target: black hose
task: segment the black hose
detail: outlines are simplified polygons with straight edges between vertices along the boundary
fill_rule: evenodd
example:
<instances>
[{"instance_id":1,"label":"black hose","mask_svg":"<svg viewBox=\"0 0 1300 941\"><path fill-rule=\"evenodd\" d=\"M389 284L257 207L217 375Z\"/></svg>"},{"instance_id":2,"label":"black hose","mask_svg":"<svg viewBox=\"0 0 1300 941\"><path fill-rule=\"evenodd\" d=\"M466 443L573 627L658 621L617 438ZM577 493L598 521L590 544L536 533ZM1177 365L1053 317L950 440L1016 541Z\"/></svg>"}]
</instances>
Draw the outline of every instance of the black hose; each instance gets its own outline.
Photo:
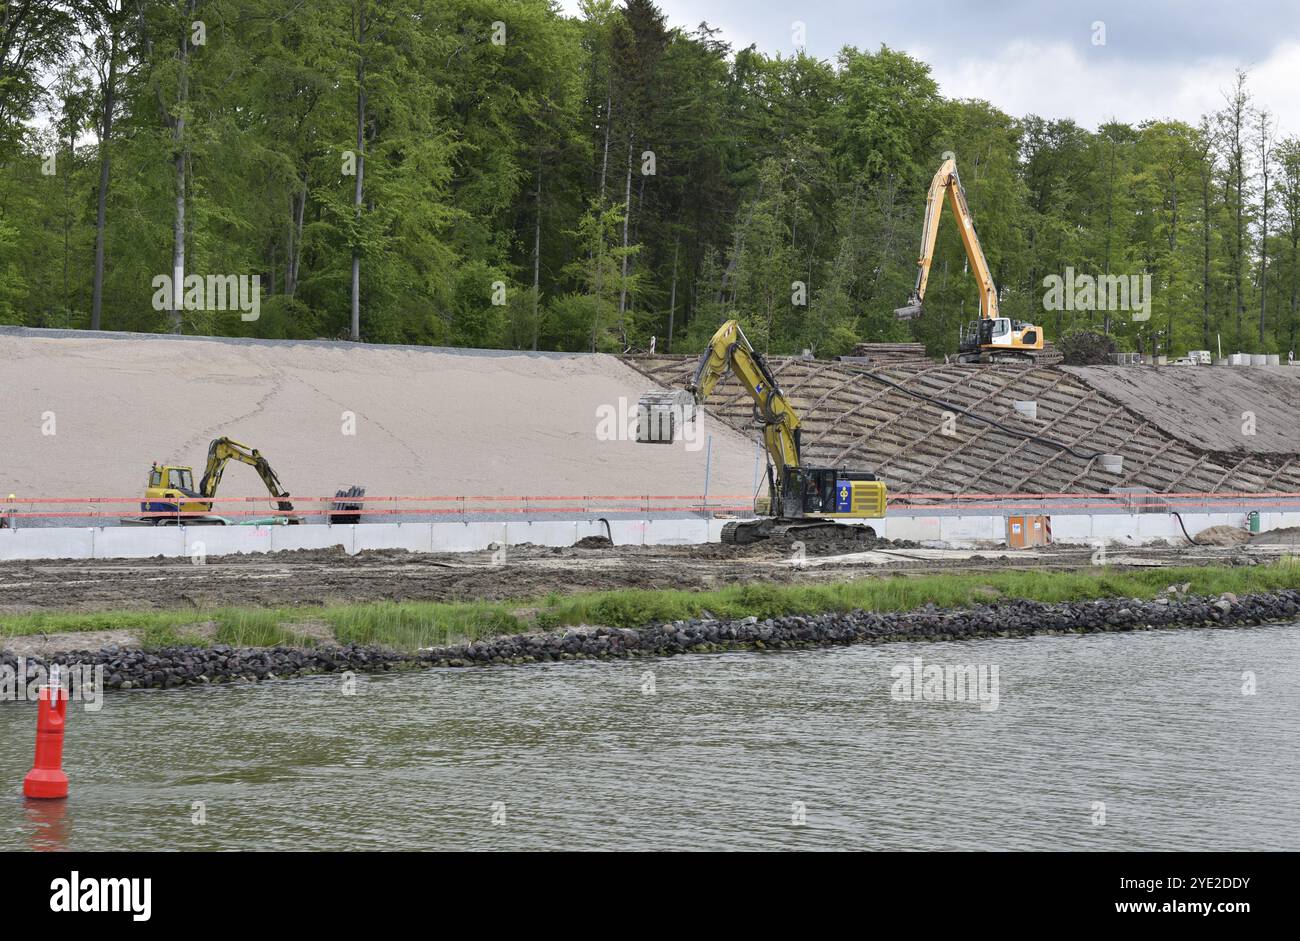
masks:
<instances>
[{"instance_id":1,"label":"black hose","mask_svg":"<svg viewBox=\"0 0 1300 941\"><path fill-rule=\"evenodd\" d=\"M1179 523L1183 533L1188 542L1193 545L1200 545L1188 533L1179 512L1170 510L1171 514L1175 516Z\"/></svg>"},{"instance_id":2,"label":"black hose","mask_svg":"<svg viewBox=\"0 0 1300 941\"><path fill-rule=\"evenodd\" d=\"M1083 460L1092 461L1101 456L1103 452L1081 453L1065 443L1007 426L997 421L975 413L932 396L909 389L897 383L869 371L865 370L861 374L875 381L884 384L913 397L929 402L945 409L963 414L971 418L997 428L1009 434L1055 447Z\"/></svg>"}]
</instances>

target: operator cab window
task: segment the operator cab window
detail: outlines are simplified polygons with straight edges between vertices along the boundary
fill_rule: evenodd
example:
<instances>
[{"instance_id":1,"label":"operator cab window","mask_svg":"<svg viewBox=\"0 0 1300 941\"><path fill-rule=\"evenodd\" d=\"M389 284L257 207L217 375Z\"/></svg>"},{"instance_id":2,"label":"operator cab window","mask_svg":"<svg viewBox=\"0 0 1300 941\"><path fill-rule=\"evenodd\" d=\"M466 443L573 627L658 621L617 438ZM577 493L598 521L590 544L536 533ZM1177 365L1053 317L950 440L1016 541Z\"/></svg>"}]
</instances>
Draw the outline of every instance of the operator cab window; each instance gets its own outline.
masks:
<instances>
[{"instance_id":1,"label":"operator cab window","mask_svg":"<svg viewBox=\"0 0 1300 941\"><path fill-rule=\"evenodd\" d=\"M169 471L168 485L170 488L184 490L192 490L192 479L190 471L174 470Z\"/></svg>"},{"instance_id":2,"label":"operator cab window","mask_svg":"<svg viewBox=\"0 0 1300 941\"><path fill-rule=\"evenodd\" d=\"M993 336L1003 336L1010 332L1011 327L1009 319L999 318L994 323Z\"/></svg>"},{"instance_id":3,"label":"operator cab window","mask_svg":"<svg viewBox=\"0 0 1300 941\"><path fill-rule=\"evenodd\" d=\"M804 478L804 512L809 513L820 512L822 507L822 499L819 481L817 475L810 474Z\"/></svg>"},{"instance_id":4,"label":"operator cab window","mask_svg":"<svg viewBox=\"0 0 1300 941\"><path fill-rule=\"evenodd\" d=\"M162 482L162 477L161 472L156 470L151 472L150 477L149 486L156 488L161 486Z\"/></svg>"}]
</instances>

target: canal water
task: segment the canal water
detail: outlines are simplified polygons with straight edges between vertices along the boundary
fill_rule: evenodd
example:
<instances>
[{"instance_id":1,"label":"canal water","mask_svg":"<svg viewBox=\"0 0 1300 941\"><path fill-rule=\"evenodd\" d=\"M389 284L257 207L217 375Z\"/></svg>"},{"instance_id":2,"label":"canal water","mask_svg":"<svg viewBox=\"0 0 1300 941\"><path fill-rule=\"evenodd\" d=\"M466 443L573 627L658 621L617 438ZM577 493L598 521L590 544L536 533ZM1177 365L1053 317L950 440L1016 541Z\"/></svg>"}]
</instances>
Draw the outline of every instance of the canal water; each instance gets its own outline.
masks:
<instances>
[{"instance_id":1,"label":"canal water","mask_svg":"<svg viewBox=\"0 0 1300 941\"><path fill-rule=\"evenodd\" d=\"M175 691L109 692L99 713L70 709L65 766L73 784L70 800L49 805L23 800L20 783L32 759L35 705L0 704L0 850L418 849L1300 849L1300 628L1276 626L1250 629L1174 631L689 656L637 662L583 662L358 678L350 696L339 676ZM997 667L997 708L976 699L908 700L916 657L926 666L983 668L988 694Z\"/></svg>"}]
</instances>

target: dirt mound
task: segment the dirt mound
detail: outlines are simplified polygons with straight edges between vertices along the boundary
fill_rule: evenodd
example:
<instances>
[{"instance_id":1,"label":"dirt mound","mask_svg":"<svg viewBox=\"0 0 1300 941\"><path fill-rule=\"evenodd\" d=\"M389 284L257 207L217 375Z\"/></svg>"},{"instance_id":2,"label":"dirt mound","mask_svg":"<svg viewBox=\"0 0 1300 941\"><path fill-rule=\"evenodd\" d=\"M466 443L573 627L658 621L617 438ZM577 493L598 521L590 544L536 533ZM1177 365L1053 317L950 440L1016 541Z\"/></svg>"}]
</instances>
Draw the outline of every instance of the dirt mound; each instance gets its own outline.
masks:
<instances>
[{"instance_id":1,"label":"dirt mound","mask_svg":"<svg viewBox=\"0 0 1300 941\"><path fill-rule=\"evenodd\" d=\"M1262 545L1300 545L1300 527L1287 527L1270 530L1262 533L1253 534L1250 540L1251 544Z\"/></svg>"},{"instance_id":2,"label":"dirt mound","mask_svg":"<svg viewBox=\"0 0 1300 941\"><path fill-rule=\"evenodd\" d=\"M293 497L331 500L341 485L360 484L370 496L494 496L598 494L740 494L752 492L754 446L743 434L714 421L704 426L712 437L669 447L639 445L628 432L639 396L655 384L611 355L597 354L539 354L353 344L170 337L130 334L60 335L59 331L0 330L0 383L8 413L46 420L0 421L0 495L139 499L151 461L197 466L200 473L210 440L223 434L262 450ZM222 481L220 497L265 496L265 489L251 468L230 466ZM159 412L159 403L167 403L160 420L141 420ZM132 505L100 504L109 513ZM711 459L710 482L705 488L706 461ZM445 510L447 503L420 505Z\"/></svg>"},{"instance_id":3,"label":"dirt mound","mask_svg":"<svg viewBox=\"0 0 1300 941\"><path fill-rule=\"evenodd\" d=\"M1251 541L1251 535L1247 530L1237 527L1226 525L1220 525L1207 528L1199 532L1195 537L1195 541L1198 545L1215 546L1233 546L1242 545Z\"/></svg>"}]
</instances>

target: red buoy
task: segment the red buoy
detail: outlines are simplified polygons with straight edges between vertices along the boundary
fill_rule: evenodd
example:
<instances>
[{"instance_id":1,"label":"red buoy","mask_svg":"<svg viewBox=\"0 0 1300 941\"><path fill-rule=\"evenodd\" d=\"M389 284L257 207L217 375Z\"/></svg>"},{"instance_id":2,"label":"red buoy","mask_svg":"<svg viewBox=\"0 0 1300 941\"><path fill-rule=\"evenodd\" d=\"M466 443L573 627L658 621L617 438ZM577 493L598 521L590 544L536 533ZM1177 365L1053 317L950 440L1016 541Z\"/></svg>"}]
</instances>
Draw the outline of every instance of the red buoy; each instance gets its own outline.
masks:
<instances>
[{"instance_id":1,"label":"red buoy","mask_svg":"<svg viewBox=\"0 0 1300 941\"><path fill-rule=\"evenodd\" d=\"M62 799L68 797L68 779L62 768L62 757L68 697L59 682L56 668L52 675L50 684L40 687L38 702L38 716L34 766L24 779L23 790L25 797L39 799Z\"/></svg>"}]
</instances>

